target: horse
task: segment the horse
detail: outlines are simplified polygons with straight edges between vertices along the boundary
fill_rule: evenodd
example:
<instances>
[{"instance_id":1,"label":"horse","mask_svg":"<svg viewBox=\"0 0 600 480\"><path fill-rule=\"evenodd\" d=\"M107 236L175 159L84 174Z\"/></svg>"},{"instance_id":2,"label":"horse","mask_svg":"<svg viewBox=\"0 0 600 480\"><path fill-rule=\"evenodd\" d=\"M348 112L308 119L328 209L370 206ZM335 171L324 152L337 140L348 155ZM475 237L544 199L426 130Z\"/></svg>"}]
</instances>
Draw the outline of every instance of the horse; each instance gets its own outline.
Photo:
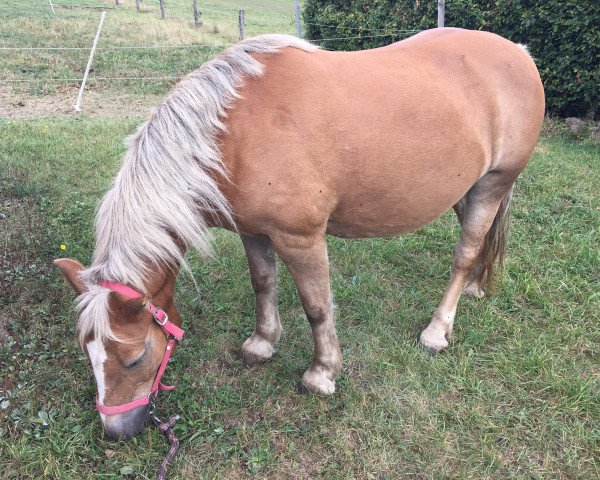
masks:
<instances>
[{"instance_id":1,"label":"horse","mask_svg":"<svg viewBox=\"0 0 600 480\"><path fill-rule=\"evenodd\" d=\"M282 260L293 278L314 338L314 359L300 380L302 388L317 395L331 395L343 364L335 328L326 235L349 238L392 237L416 230L453 208L461 226L460 238L454 250L449 283L429 325L421 332L420 343L433 353L447 348L461 292L482 296L503 260L507 222L514 183L534 152L544 115L544 92L536 66L525 47L488 32L448 28L428 30L389 46L356 52L327 52L310 43L288 35L262 35L235 44L182 80L131 138L120 170L96 213L96 243L90 268L68 258L55 262L78 295L78 339L92 366L97 386L97 404L106 433L125 440L141 432L159 388L167 357L182 334L181 320L173 299L176 275L186 266L184 255L189 248L210 253L210 228L225 228L241 235L256 301L256 328L240 349L245 366L261 365L271 357L282 332L276 297L276 256Z\"/></svg>"}]
</instances>

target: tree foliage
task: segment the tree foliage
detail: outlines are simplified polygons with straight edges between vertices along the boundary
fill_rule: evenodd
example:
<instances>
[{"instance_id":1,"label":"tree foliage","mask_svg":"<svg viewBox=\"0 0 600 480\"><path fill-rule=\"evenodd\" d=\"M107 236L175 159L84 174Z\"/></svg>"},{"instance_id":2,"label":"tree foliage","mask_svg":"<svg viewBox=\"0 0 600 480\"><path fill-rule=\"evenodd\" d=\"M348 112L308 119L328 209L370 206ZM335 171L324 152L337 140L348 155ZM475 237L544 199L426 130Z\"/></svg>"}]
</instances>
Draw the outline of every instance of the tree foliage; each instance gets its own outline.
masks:
<instances>
[{"instance_id":1,"label":"tree foliage","mask_svg":"<svg viewBox=\"0 0 600 480\"><path fill-rule=\"evenodd\" d=\"M527 44L537 64L545 87L548 111L564 116L593 114L599 115L600 87L600 1L593 0L447 0L446 5L445 25L449 26L491 31L516 42ZM437 24L437 0L306 0L303 15L308 38L319 40L324 48L338 50L353 50L378 47L401 39L412 34L411 30L434 28Z\"/></svg>"}]
</instances>

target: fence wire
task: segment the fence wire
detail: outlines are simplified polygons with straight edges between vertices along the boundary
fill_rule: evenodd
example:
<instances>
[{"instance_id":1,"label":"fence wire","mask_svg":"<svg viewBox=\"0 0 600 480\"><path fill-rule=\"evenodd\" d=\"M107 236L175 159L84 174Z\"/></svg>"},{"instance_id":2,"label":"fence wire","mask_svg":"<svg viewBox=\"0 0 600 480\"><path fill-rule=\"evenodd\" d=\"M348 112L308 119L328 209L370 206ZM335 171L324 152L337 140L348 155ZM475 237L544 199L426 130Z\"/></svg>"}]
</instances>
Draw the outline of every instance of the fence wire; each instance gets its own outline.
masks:
<instances>
[{"instance_id":1,"label":"fence wire","mask_svg":"<svg viewBox=\"0 0 600 480\"><path fill-rule=\"evenodd\" d=\"M221 48L225 48L234 44L183 44L179 45L170 45L126 46L100 46L96 49L108 51L113 50L145 50L168 49L182 49L205 48L213 48L217 49ZM92 47L33 47L0 47L0 51L80 51L82 50L89 51Z\"/></svg>"},{"instance_id":2,"label":"fence wire","mask_svg":"<svg viewBox=\"0 0 600 480\"><path fill-rule=\"evenodd\" d=\"M420 30L409 29L401 30L392 30L388 28L384 29L374 28L357 27L341 26L343 25L324 24L304 21L303 24L306 25L320 26L330 28L349 30L355 30L369 32L388 32L392 31L399 32L397 31L406 32L419 32Z\"/></svg>"},{"instance_id":3,"label":"fence wire","mask_svg":"<svg viewBox=\"0 0 600 480\"><path fill-rule=\"evenodd\" d=\"M229 44L191 44L169 45L150 45L128 46L99 46L96 50L143 50L166 49L183 49L206 48L213 48L215 49L226 48L233 45L233 43ZM313 39L307 39L306 41L317 43L326 41L339 40L360 39L397 36L408 35L419 32L419 30L399 30L392 33L368 35L333 37ZM33 46L20 47L10 46L0 46L0 51L79 51L84 50L89 51L92 47L61 47L53 46L49 47Z\"/></svg>"},{"instance_id":4,"label":"fence wire","mask_svg":"<svg viewBox=\"0 0 600 480\"><path fill-rule=\"evenodd\" d=\"M125 81L156 81L177 80L185 78L188 75L184 75L180 76L171 76L149 77L89 77L87 81L90 82L95 80L104 81L124 80ZM0 82L21 83L53 82L66 83L75 82L79 83L83 80L80 78L53 78L28 79L2 79Z\"/></svg>"},{"instance_id":5,"label":"fence wire","mask_svg":"<svg viewBox=\"0 0 600 480\"><path fill-rule=\"evenodd\" d=\"M390 31L386 29L349 27L308 22L304 22L305 25L312 25L342 30L361 31L360 35L345 35L307 40L317 44L325 42L379 38L392 38L407 36L419 32L419 30L398 30ZM222 50L232 45L227 43L215 44L192 44L138 45L109 45L97 47L98 53L113 51L147 51L190 50L197 49L212 54ZM87 52L91 51L91 46L0 46L0 53L29 52L33 53L40 52ZM182 80L186 75L135 76L90 76L88 81L126 81L149 82L160 82ZM62 83L80 83L83 79L68 77L43 77L34 79L20 78L8 78L0 79L0 82L13 84ZM88 11L102 9L114 10L118 8L94 5L60 4L54 3L55 8L64 9L68 11L81 10ZM210 9L203 13L203 18L207 14L216 14L227 15L238 18L238 13ZM40 9L26 9L22 11L34 11L39 14L52 17L51 9L40 6ZM281 26L281 24L266 22L258 22L257 26ZM293 20L293 17L284 17L288 20Z\"/></svg>"}]
</instances>

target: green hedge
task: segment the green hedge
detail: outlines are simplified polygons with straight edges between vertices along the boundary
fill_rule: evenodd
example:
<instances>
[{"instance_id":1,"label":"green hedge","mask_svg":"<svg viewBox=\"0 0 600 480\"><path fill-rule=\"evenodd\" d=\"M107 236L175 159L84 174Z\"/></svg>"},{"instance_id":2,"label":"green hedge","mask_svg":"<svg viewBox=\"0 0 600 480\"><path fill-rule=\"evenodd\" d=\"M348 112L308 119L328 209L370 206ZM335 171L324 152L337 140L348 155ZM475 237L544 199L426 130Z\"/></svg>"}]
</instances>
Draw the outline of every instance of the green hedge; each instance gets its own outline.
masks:
<instances>
[{"instance_id":1,"label":"green hedge","mask_svg":"<svg viewBox=\"0 0 600 480\"><path fill-rule=\"evenodd\" d=\"M600 115L600 0L446 0L445 24L449 26L492 31L516 42L527 44L535 59L544 83L549 112L563 116ZM317 40L324 48L338 50L353 50L383 46L413 34L409 30L421 30L437 26L437 0L305 0L303 15L307 38Z\"/></svg>"}]
</instances>

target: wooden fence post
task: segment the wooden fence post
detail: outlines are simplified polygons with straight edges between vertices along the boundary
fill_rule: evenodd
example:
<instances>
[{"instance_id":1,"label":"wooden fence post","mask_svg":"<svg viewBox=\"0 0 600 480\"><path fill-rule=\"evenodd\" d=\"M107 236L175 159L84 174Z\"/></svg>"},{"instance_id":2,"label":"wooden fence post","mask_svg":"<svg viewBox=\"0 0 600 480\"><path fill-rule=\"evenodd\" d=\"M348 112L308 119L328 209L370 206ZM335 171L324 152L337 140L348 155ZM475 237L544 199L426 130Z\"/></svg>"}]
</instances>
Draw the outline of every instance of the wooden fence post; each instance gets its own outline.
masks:
<instances>
[{"instance_id":1,"label":"wooden fence post","mask_svg":"<svg viewBox=\"0 0 600 480\"><path fill-rule=\"evenodd\" d=\"M198 12L198 9L197 0L193 0L193 4L194 22L196 27L200 26L202 24L200 20L200 18L201 12Z\"/></svg>"},{"instance_id":2,"label":"wooden fence post","mask_svg":"<svg viewBox=\"0 0 600 480\"><path fill-rule=\"evenodd\" d=\"M115 0L115 3L118 7L120 4L120 0Z\"/></svg>"},{"instance_id":3,"label":"wooden fence post","mask_svg":"<svg viewBox=\"0 0 600 480\"><path fill-rule=\"evenodd\" d=\"M438 0L438 28L443 28L445 25L445 0Z\"/></svg>"},{"instance_id":4,"label":"wooden fence post","mask_svg":"<svg viewBox=\"0 0 600 480\"><path fill-rule=\"evenodd\" d=\"M243 40L245 37L245 11L240 9L239 14L239 40Z\"/></svg>"},{"instance_id":5,"label":"wooden fence post","mask_svg":"<svg viewBox=\"0 0 600 480\"><path fill-rule=\"evenodd\" d=\"M143 0L136 0L136 7L137 11L140 11L141 9L141 1Z\"/></svg>"},{"instance_id":6,"label":"wooden fence post","mask_svg":"<svg viewBox=\"0 0 600 480\"><path fill-rule=\"evenodd\" d=\"M162 20L166 18L166 11L165 2L164 0L160 0L160 6Z\"/></svg>"},{"instance_id":7,"label":"wooden fence post","mask_svg":"<svg viewBox=\"0 0 600 480\"><path fill-rule=\"evenodd\" d=\"M301 28L300 19L299 0L295 0L295 19L296 23L297 35L300 38L302 38Z\"/></svg>"}]
</instances>

